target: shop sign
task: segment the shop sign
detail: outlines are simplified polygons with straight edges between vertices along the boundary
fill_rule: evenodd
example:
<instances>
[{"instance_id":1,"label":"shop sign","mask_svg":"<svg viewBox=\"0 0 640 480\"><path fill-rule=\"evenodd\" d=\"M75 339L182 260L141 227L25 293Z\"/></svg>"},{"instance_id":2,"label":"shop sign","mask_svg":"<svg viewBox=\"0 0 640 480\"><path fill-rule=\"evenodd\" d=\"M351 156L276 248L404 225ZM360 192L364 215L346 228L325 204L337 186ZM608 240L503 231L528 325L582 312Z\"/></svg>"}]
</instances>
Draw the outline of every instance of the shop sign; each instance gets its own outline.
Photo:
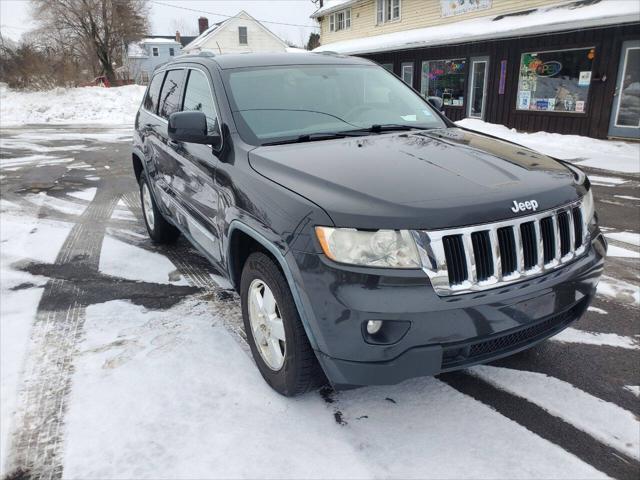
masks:
<instances>
[{"instance_id":1,"label":"shop sign","mask_svg":"<svg viewBox=\"0 0 640 480\"><path fill-rule=\"evenodd\" d=\"M549 61L542 63L542 62L536 65L535 70L537 76L542 77L551 77L557 75L562 69L562 63L558 61Z\"/></svg>"},{"instance_id":2,"label":"shop sign","mask_svg":"<svg viewBox=\"0 0 640 480\"><path fill-rule=\"evenodd\" d=\"M440 0L441 14L442 17L448 17L491 8L492 0Z\"/></svg>"},{"instance_id":3,"label":"shop sign","mask_svg":"<svg viewBox=\"0 0 640 480\"><path fill-rule=\"evenodd\" d=\"M499 95L504 95L505 91L506 75L507 64L507 60L502 60L500 66L499 90Z\"/></svg>"}]
</instances>

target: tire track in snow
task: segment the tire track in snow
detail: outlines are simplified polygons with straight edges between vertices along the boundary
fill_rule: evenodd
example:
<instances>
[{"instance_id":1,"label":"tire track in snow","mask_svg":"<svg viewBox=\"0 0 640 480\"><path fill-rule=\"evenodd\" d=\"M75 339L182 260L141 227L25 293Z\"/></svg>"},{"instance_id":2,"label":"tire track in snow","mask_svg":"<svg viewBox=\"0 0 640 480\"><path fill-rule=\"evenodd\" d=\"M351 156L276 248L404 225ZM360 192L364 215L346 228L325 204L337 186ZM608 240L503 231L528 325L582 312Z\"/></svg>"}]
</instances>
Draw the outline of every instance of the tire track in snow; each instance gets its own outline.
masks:
<instances>
[{"instance_id":1,"label":"tire track in snow","mask_svg":"<svg viewBox=\"0 0 640 480\"><path fill-rule=\"evenodd\" d=\"M226 329L241 340L242 346L248 353L249 349L243 324L239 299L236 293L219 285L210 274L220 275L199 253L193 253L192 247L181 244L177 245L162 249L161 253L167 257L176 267L179 273L184 276L190 285L201 288L211 294L211 303L216 313ZM138 192L134 191L126 193L123 197L123 201L139 221L146 235L146 229L143 218Z\"/></svg>"},{"instance_id":2,"label":"tire track in snow","mask_svg":"<svg viewBox=\"0 0 640 480\"><path fill-rule=\"evenodd\" d=\"M18 402L19 409L7 461L7 471L26 470L34 478L60 479L62 475L64 417L73 371L73 359L78 343L82 336L85 316L85 307L79 287L63 279L50 279L45 286L32 329L28 353L23 370L23 383ZM120 195L112 190L99 189L69 234L56 259L55 265L81 265L97 272L99 263L102 240L105 233L106 223L116 205Z\"/></svg>"},{"instance_id":3,"label":"tire track in snow","mask_svg":"<svg viewBox=\"0 0 640 480\"><path fill-rule=\"evenodd\" d=\"M442 374L438 378L457 390L489 406L499 413L523 426L543 438L561 447L593 467L614 478L636 480L640 471L640 463L632 459L622 455L610 446L600 442L588 434L561 419L550 414L541 407L527 400L495 387L484 380L466 372Z\"/></svg>"}]
</instances>

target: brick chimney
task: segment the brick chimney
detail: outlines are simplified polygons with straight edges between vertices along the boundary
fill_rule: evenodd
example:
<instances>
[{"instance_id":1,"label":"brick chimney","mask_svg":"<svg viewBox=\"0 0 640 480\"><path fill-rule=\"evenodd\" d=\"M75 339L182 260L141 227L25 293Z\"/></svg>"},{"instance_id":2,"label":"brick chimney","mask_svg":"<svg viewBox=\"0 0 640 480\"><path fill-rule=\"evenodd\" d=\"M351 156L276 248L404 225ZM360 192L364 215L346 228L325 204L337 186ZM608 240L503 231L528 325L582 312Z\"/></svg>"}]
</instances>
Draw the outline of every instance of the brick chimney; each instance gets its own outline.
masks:
<instances>
[{"instance_id":1,"label":"brick chimney","mask_svg":"<svg viewBox=\"0 0 640 480\"><path fill-rule=\"evenodd\" d=\"M176 30L175 39L177 43L181 43L181 36L179 31L177 31Z\"/></svg>"},{"instance_id":2,"label":"brick chimney","mask_svg":"<svg viewBox=\"0 0 640 480\"><path fill-rule=\"evenodd\" d=\"M205 17L200 17L198 20L199 33L202 34L203 32L209 28L209 23L207 18Z\"/></svg>"}]
</instances>

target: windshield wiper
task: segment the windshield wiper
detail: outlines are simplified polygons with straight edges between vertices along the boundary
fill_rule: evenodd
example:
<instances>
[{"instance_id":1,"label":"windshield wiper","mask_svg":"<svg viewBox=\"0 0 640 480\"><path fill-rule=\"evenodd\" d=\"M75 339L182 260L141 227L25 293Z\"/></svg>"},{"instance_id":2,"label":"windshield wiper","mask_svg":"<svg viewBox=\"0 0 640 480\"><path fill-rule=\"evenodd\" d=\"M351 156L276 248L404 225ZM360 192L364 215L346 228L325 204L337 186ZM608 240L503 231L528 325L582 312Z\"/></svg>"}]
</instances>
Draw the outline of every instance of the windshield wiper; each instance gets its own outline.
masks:
<instances>
[{"instance_id":1,"label":"windshield wiper","mask_svg":"<svg viewBox=\"0 0 640 480\"><path fill-rule=\"evenodd\" d=\"M347 135L353 134L372 133L380 133L390 131L398 131L421 130L427 130L432 127L424 127L411 125L397 124L374 124L369 127L341 132L340 133Z\"/></svg>"},{"instance_id":2,"label":"windshield wiper","mask_svg":"<svg viewBox=\"0 0 640 480\"><path fill-rule=\"evenodd\" d=\"M305 134L292 138L270 142L262 143L262 146L278 145L316 141L332 139L344 138L348 136L347 132L326 132L324 133L317 133ZM358 134L362 136L362 133Z\"/></svg>"}]
</instances>

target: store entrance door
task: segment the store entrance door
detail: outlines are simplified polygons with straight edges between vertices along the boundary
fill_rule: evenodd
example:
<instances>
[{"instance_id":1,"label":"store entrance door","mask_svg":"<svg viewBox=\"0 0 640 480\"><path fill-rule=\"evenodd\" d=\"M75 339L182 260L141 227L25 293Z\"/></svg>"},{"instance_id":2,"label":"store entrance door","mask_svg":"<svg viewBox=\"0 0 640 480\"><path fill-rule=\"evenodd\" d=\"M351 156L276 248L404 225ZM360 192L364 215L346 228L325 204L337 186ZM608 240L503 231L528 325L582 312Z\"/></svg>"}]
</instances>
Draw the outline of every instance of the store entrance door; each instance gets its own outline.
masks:
<instances>
[{"instance_id":1,"label":"store entrance door","mask_svg":"<svg viewBox=\"0 0 640 480\"><path fill-rule=\"evenodd\" d=\"M609 136L636 139L640 139L640 40L623 42L612 112L609 128Z\"/></svg>"}]
</instances>

